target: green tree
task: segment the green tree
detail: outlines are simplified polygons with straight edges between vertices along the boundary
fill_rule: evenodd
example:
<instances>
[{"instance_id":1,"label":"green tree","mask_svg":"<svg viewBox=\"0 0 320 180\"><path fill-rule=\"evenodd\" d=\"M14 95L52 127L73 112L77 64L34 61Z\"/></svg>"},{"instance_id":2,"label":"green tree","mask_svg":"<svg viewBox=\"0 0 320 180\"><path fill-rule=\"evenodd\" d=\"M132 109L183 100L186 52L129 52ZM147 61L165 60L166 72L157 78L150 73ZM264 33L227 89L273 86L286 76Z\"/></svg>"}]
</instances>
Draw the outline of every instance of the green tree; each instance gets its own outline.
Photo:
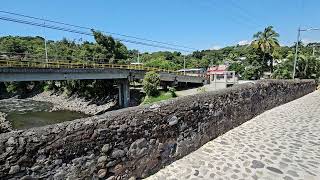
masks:
<instances>
[{"instance_id":1,"label":"green tree","mask_svg":"<svg viewBox=\"0 0 320 180\"><path fill-rule=\"evenodd\" d=\"M147 72L143 80L143 88L147 96L155 96L159 95L158 87L160 84L160 75L153 71L149 72Z\"/></svg>"},{"instance_id":2,"label":"green tree","mask_svg":"<svg viewBox=\"0 0 320 180\"><path fill-rule=\"evenodd\" d=\"M100 32L93 30L92 31L92 32L97 43L101 46L106 50L105 53L106 58L110 59L109 60L109 63L117 63L117 60L120 59L126 59L128 56L128 51L125 45L121 43L121 42L114 39L113 37L105 35Z\"/></svg>"},{"instance_id":3,"label":"green tree","mask_svg":"<svg viewBox=\"0 0 320 180\"><path fill-rule=\"evenodd\" d=\"M260 50L263 54L263 57L262 62L265 64L267 64L266 60L269 61L270 65L270 72L273 72L273 54L276 48L280 47L278 39L279 35L276 31L273 30L273 26L268 26L270 27L265 28L263 32L259 32L254 35L254 40L252 43L253 47Z\"/></svg>"},{"instance_id":4,"label":"green tree","mask_svg":"<svg viewBox=\"0 0 320 180\"><path fill-rule=\"evenodd\" d=\"M297 78L306 79L315 79L320 77L320 60L315 57L313 57L311 52L308 53L308 50L304 48L301 48L301 52L298 53L298 57L296 69L296 76ZM292 77L293 69L293 65L295 57L295 56L294 52L292 52L275 67L275 71L273 75L274 78L281 79L291 79Z\"/></svg>"}]
</instances>

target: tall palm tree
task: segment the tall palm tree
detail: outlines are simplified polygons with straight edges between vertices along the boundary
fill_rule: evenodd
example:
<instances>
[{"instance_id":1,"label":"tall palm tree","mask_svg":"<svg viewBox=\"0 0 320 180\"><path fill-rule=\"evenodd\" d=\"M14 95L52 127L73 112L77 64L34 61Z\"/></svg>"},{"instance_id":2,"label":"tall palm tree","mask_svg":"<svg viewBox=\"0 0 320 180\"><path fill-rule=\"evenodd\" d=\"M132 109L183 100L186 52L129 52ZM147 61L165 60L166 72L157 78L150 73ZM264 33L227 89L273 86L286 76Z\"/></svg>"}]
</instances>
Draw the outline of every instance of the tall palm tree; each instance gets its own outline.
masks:
<instances>
[{"instance_id":1,"label":"tall palm tree","mask_svg":"<svg viewBox=\"0 0 320 180\"><path fill-rule=\"evenodd\" d=\"M263 32L257 32L254 36L253 35L254 39L252 42L253 47L260 50L263 54L263 61L265 64L265 57L267 56L271 58L266 60L270 60L270 72L273 72L273 54L276 48L279 47L280 47L278 39L279 35L276 31L273 30L273 26L268 26L270 27L265 28Z\"/></svg>"}]
</instances>

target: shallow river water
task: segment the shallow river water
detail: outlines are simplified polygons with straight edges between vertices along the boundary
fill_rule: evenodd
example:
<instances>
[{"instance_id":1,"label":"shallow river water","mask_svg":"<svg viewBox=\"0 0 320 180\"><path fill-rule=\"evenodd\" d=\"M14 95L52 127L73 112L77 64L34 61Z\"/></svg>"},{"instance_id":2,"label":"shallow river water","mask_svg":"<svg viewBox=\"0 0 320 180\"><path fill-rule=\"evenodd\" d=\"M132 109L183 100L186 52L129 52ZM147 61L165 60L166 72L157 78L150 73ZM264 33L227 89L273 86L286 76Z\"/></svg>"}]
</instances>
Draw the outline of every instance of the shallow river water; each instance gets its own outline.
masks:
<instances>
[{"instance_id":1,"label":"shallow river water","mask_svg":"<svg viewBox=\"0 0 320 180\"><path fill-rule=\"evenodd\" d=\"M40 102L26 99L6 99L4 100L0 100L0 112L6 113L7 115L6 119L11 122L14 129L25 129L59 123L61 122L73 120L85 117L87 117L87 115L81 113L69 111L58 111L50 112L53 106L51 103L44 102Z\"/></svg>"}]
</instances>

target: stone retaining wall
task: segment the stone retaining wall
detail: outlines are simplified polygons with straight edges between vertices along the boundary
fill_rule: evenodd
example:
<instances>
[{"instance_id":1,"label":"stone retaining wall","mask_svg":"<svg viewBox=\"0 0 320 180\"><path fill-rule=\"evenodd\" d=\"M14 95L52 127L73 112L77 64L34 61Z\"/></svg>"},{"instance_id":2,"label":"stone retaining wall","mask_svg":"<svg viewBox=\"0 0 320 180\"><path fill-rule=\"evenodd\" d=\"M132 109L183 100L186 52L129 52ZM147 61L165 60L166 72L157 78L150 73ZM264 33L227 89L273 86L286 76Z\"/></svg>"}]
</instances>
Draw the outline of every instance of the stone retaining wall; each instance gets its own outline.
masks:
<instances>
[{"instance_id":1,"label":"stone retaining wall","mask_svg":"<svg viewBox=\"0 0 320 180\"><path fill-rule=\"evenodd\" d=\"M6 120L6 114L5 114L1 112L0 113L0 134L3 133L4 133L8 132L12 130L11 123Z\"/></svg>"},{"instance_id":2,"label":"stone retaining wall","mask_svg":"<svg viewBox=\"0 0 320 180\"><path fill-rule=\"evenodd\" d=\"M310 80L292 81L277 81L259 81L254 84L246 84L218 91L180 98L149 106L137 107L120 110L89 118L39 128L0 134L0 179L18 178L27 179L37 178L52 179L93 179L129 179L142 178L154 173L163 167L195 150L210 140L247 121L253 117L267 110L295 99L314 91L316 87L315 82Z\"/></svg>"}]
</instances>

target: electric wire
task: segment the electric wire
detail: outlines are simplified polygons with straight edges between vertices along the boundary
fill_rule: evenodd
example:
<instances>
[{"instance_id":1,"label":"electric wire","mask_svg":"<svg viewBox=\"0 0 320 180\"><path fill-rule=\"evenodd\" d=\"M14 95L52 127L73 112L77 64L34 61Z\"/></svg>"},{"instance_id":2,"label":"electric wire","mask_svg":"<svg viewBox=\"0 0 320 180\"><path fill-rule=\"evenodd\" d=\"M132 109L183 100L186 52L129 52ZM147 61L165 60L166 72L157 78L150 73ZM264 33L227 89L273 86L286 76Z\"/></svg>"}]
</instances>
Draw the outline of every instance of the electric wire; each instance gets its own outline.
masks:
<instances>
[{"instance_id":1,"label":"electric wire","mask_svg":"<svg viewBox=\"0 0 320 180\"><path fill-rule=\"evenodd\" d=\"M0 20L8 21L17 23L30 25L33 26L43 27L45 28L57 30L67 32L79 34L90 36L95 36L91 33L90 33L73 29L63 27L59 26L51 25L43 23L33 22L35 21L29 21L21 19L14 18L8 17L0 16ZM143 42L132 40L116 38L113 39L123 42L129 43L146 46L159 48L164 49L168 49L177 51L190 52L192 52L189 50L182 49L178 48L175 48L167 46L154 44Z\"/></svg>"},{"instance_id":2,"label":"electric wire","mask_svg":"<svg viewBox=\"0 0 320 180\"><path fill-rule=\"evenodd\" d=\"M96 28L91 28L83 26L76 25L68 23L61 22L47 19L41 18L36 17L12 12L0 10L0 13L3 13L13 15L36 20L44 21L57 24L68 26L76 28L90 30ZM196 50L198 49L186 46L179 45L171 43L163 42L149 39L123 34L107 31L101 31L101 32L114 35L130 38L138 40L146 41L155 43L160 44L166 45L183 48L191 50Z\"/></svg>"}]
</instances>

